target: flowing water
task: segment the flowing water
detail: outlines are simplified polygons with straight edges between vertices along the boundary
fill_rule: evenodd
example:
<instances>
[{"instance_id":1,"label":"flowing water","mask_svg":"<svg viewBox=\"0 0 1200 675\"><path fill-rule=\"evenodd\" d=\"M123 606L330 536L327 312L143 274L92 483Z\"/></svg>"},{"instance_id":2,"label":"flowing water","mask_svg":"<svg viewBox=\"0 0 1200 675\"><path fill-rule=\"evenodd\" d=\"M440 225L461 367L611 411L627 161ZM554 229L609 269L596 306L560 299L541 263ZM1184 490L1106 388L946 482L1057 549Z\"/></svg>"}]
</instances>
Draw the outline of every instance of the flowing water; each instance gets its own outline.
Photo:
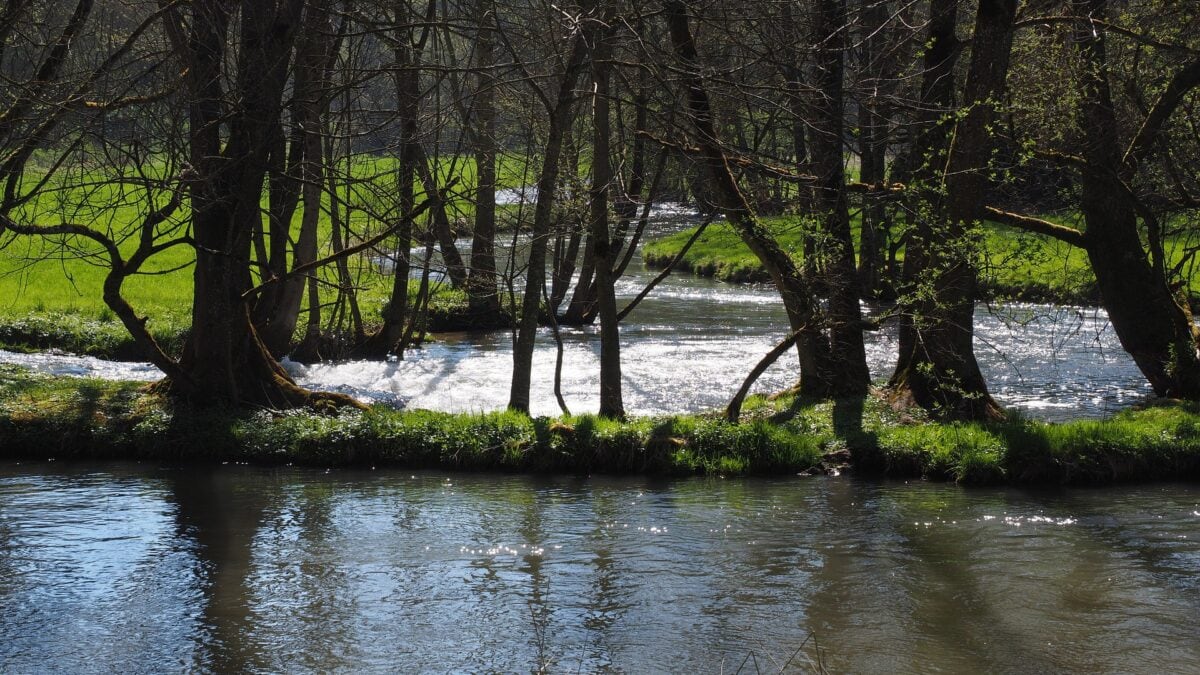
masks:
<instances>
[{"instance_id":1,"label":"flowing water","mask_svg":"<svg viewBox=\"0 0 1200 675\"><path fill-rule=\"evenodd\" d=\"M1182 485L1047 492L1011 489L965 490L952 485L861 482L852 479L680 480L487 476L125 464L0 463L0 672L591 672L843 672L1186 672L1200 664L1200 490ZM780 303L771 288L737 286L676 273L622 324L625 397L631 413L690 411L724 405L747 371L787 332ZM1098 310L1021 305L978 309L977 350L993 391L1002 402L1045 418L1098 417L1146 396L1149 390ZM301 382L390 403L450 410L485 410L505 405L511 368L511 336L500 333L446 336L400 361L291 366ZM598 338L594 329L564 329L563 391L575 412L595 409ZM152 367L56 354L0 354L0 360L60 374L146 380L159 376ZM535 359L534 412L551 414L554 342L543 330ZM872 373L885 378L894 360L894 332L887 327L868 336ZM761 378L760 391L789 386L796 372L787 357ZM626 302L655 274L635 262L617 290Z\"/></svg>"},{"instance_id":2,"label":"flowing water","mask_svg":"<svg viewBox=\"0 0 1200 675\"><path fill-rule=\"evenodd\" d=\"M750 656L743 672L776 672L794 654L788 672L811 671L818 660L828 672L1195 672L1200 662L1200 491L1176 485L1050 492L1009 489L968 490L945 484L870 483L841 478L754 480L555 478L213 467L0 463L0 672L532 672L733 672Z\"/></svg>"},{"instance_id":3,"label":"flowing water","mask_svg":"<svg viewBox=\"0 0 1200 675\"><path fill-rule=\"evenodd\" d=\"M677 272L656 288L621 325L624 399L627 411L634 414L689 412L724 407L755 363L789 333L779 294L771 287L728 284ZM1150 387L1116 339L1103 310L1032 305L979 306L976 316L976 351L992 391L1001 402L1035 417L1054 420L1102 416L1149 396ZM484 333L437 335L437 341L407 353L403 361L360 361L309 366L286 363L300 382L311 387L340 390L367 400L448 411L499 410L507 405L512 368L512 335L508 330ZM561 388L572 412L594 412L598 407L599 336L596 327L581 329L563 328L564 354ZM63 355L22 355L0 352L0 361L15 362L46 372L124 379L151 379L162 376L147 364L123 364ZM532 413L545 415L560 412L553 394L556 348L550 329L543 329L538 337L532 377ZM874 378L886 379L895 363L894 325L867 335L869 364ZM797 368L794 355L783 357L759 379L755 391L777 391L795 384ZM618 305L628 303L657 273L635 259L617 285ZM689 223L687 212L670 207L659 211L658 234Z\"/></svg>"}]
</instances>

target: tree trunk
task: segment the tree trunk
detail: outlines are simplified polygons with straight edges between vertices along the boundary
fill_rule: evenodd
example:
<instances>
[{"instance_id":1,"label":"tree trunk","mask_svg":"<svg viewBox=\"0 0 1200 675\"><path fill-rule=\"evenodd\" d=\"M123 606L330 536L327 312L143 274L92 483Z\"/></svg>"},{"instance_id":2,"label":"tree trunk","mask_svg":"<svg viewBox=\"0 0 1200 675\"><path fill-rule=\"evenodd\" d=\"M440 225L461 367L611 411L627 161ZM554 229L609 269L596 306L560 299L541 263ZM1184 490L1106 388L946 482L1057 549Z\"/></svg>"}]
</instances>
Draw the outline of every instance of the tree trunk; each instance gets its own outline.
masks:
<instances>
[{"instance_id":1,"label":"tree trunk","mask_svg":"<svg viewBox=\"0 0 1200 675\"><path fill-rule=\"evenodd\" d=\"M467 271L456 245L454 232L446 208L446 204L439 191L436 178L433 172L434 166L421 144L414 139L412 150L412 157L426 197L431 203L431 228L437 242L446 270L446 275L454 289L465 289L467 282Z\"/></svg>"},{"instance_id":2,"label":"tree trunk","mask_svg":"<svg viewBox=\"0 0 1200 675\"><path fill-rule=\"evenodd\" d=\"M389 301L382 311L383 325L356 349L358 355L379 358L397 352L405 334L405 325L409 312L409 293L414 222L411 216L415 208L415 186L418 162L416 138L419 95L419 76L415 66L409 38L403 30L397 35L398 43L394 50L397 69L395 77L398 103L399 155L397 174L397 204L400 221L397 229L393 261L393 282ZM396 16L396 25L403 25L404 13Z\"/></svg>"},{"instance_id":3,"label":"tree trunk","mask_svg":"<svg viewBox=\"0 0 1200 675\"><path fill-rule=\"evenodd\" d=\"M321 129L321 116L328 107L329 73L333 56L333 28L328 4L314 2L309 6L304 23L303 39L297 49L293 95L293 121L296 138L291 165L298 165L296 175L287 178L298 184L303 206L300 229L292 255L292 270L317 260L318 250L317 240L324 180ZM308 275L296 275L270 287L263 294L255 314L256 326L265 345L274 356L279 357L287 353L292 343L307 282ZM285 241L289 239L293 207L280 216Z\"/></svg>"},{"instance_id":4,"label":"tree trunk","mask_svg":"<svg viewBox=\"0 0 1200 675\"><path fill-rule=\"evenodd\" d=\"M469 309L472 316L498 317L500 313L495 253L496 219L496 162L497 158L496 91L496 79L492 70L496 64L494 31L492 25L491 3L486 0L477 0L475 4L477 88L474 101L475 120L473 137L475 149L477 180L470 271L467 284Z\"/></svg>"},{"instance_id":5,"label":"tree trunk","mask_svg":"<svg viewBox=\"0 0 1200 675\"><path fill-rule=\"evenodd\" d=\"M819 0L815 20L815 42L818 46L814 132L811 144L813 164L818 180L814 202L816 213L826 234L823 255L828 296L827 320L828 324L831 366L838 376L830 382L830 394L837 397L866 396L870 382L864 347L859 288L845 184L845 167L843 150L844 124L843 78L844 74L843 54L846 41L842 37L846 22L845 0Z\"/></svg>"},{"instance_id":6,"label":"tree trunk","mask_svg":"<svg viewBox=\"0 0 1200 675\"><path fill-rule=\"evenodd\" d=\"M930 152L931 157L945 156L945 197L928 187L931 216L920 220L906 250L906 281L913 285L924 284L927 290L908 303L899 363L891 382L896 397L913 399L920 406L952 419L994 419L1003 417L1003 411L989 394L973 350L973 326L976 279L976 244L971 229L982 217L986 181L985 172L993 146L988 127L994 118L994 101L1000 98L1005 86L1017 4L1016 0L982 0L977 11L971 58L965 90L966 114L953 129L952 139L943 152ZM934 44L952 41L953 24L946 24L934 37Z\"/></svg>"},{"instance_id":7,"label":"tree trunk","mask_svg":"<svg viewBox=\"0 0 1200 675\"><path fill-rule=\"evenodd\" d=\"M581 31L573 41L571 53L558 83L558 91L553 104L547 107L550 116L543 163L537 186L537 196L526 276L526 283L513 355L514 362L508 409L528 413L530 408L530 393L532 362L546 273L546 247L551 225L565 132L571 123L576 98L574 90L585 62L590 35Z\"/></svg>"},{"instance_id":8,"label":"tree trunk","mask_svg":"<svg viewBox=\"0 0 1200 675\"><path fill-rule=\"evenodd\" d=\"M1085 62L1081 96L1081 123L1083 131L1083 154L1081 207L1086 223L1086 249L1099 286L1101 298L1117 336L1158 395L1200 400L1200 358L1197 353L1198 334L1186 301L1179 297L1147 258L1139 235L1136 205L1129 186L1137 167L1123 158L1109 83L1104 29L1084 23L1077 28L1074 41ZM1078 15L1103 20L1106 15L1107 0L1078 0L1072 4Z\"/></svg>"},{"instance_id":9,"label":"tree trunk","mask_svg":"<svg viewBox=\"0 0 1200 675\"><path fill-rule=\"evenodd\" d=\"M830 394L835 375L832 371L827 342L821 332L821 321L813 294L793 261L756 218L730 170L715 128L708 96L703 84L696 46L690 29L686 6L683 2L666 0L663 4L674 51L681 67L680 78L686 90L686 104L699 146L697 161L709 186L713 206L723 213L742 239L761 262L780 292L792 332L801 333L798 343L800 367L800 393L805 396L824 397Z\"/></svg>"},{"instance_id":10,"label":"tree trunk","mask_svg":"<svg viewBox=\"0 0 1200 675\"><path fill-rule=\"evenodd\" d=\"M234 9L218 1L194 2L188 44L176 44L187 60L190 101L189 138L192 164L199 178L191 183L193 233L196 245L192 326L180 363L184 378L164 381L163 387L197 402L289 407L313 402L314 395L295 384L264 346L252 324L245 296L250 287L250 247L253 231L261 226L260 203L268 165L270 134L280 117L289 63L303 4L300 0L272 3L246 2L241 3L241 34L233 96L227 100L220 84L226 56L225 42ZM222 143L221 124L228 127L228 140Z\"/></svg>"},{"instance_id":11,"label":"tree trunk","mask_svg":"<svg viewBox=\"0 0 1200 675\"><path fill-rule=\"evenodd\" d=\"M886 179L887 117L882 108L885 95L880 89L888 86L894 78L894 68L887 65L890 61L885 54L885 29L889 20L889 8L886 2L876 2L863 9L864 24L860 38L864 85L858 108L860 135L859 143L860 165L860 182L872 185L882 185ZM859 280L865 298L878 298L886 294L884 279L885 264L885 248L889 227L886 208L881 200L867 195L863 199L860 233Z\"/></svg>"},{"instance_id":12,"label":"tree trunk","mask_svg":"<svg viewBox=\"0 0 1200 675\"><path fill-rule=\"evenodd\" d=\"M625 415L622 397L620 349L620 341L613 273L616 255L609 229L609 192L614 179L611 163L610 82L612 29L605 29L594 46L591 61L594 89L592 181L590 211L590 237L593 243L595 276L594 287L600 323L600 399L599 414L604 417L622 419ZM613 23L611 9L605 13L605 26Z\"/></svg>"}]
</instances>

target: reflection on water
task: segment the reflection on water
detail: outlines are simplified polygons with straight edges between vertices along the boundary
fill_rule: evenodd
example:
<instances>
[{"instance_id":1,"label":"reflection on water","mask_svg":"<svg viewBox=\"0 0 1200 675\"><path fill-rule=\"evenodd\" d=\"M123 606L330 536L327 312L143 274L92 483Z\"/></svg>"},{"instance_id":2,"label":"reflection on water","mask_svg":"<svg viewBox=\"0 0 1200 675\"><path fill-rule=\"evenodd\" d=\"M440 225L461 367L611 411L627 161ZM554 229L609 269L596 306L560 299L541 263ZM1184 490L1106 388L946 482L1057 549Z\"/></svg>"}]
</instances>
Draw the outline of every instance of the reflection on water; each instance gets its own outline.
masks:
<instances>
[{"instance_id":1,"label":"reflection on water","mask_svg":"<svg viewBox=\"0 0 1200 675\"><path fill-rule=\"evenodd\" d=\"M1020 490L963 490L951 485L866 483L843 479L656 481L268 470L243 467L155 468L133 465L7 465L0 465L0 662L6 672L211 670L222 671L526 671L545 666L556 672L628 671L731 672L752 652L763 667L775 671L798 648L800 661L821 658L832 672L1177 672L1192 669L1200 658L1194 623L1200 612L1200 495L1190 486L1161 486L1049 493Z\"/></svg>"}]
</instances>

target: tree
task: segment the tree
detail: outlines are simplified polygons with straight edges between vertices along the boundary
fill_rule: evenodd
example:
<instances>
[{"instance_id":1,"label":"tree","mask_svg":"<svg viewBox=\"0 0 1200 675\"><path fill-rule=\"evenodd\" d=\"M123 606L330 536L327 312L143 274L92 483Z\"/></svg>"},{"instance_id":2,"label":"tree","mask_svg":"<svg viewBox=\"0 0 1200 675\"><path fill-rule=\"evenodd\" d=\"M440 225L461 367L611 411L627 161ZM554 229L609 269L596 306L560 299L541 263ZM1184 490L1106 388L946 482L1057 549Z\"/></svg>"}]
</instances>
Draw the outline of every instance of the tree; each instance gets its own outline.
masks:
<instances>
[{"instance_id":1,"label":"tree","mask_svg":"<svg viewBox=\"0 0 1200 675\"><path fill-rule=\"evenodd\" d=\"M615 180L611 164L610 75L615 18L611 4L606 7L601 19L604 28L596 32L590 59L593 81L593 129L592 184L590 194L590 234L595 260L595 285L601 333L600 354L600 401L599 414L604 417L623 418L625 413L622 395L619 329L614 282L614 270L617 250L611 237L609 223L609 193Z\"/></svg>"},{"instance_id":2,"label":"tree","mask_svg":"<svg viewBox=\"0 0 1200 675\"><path fill-rule=\"evenodd\" d=\"M1186 300L1170 285L1157 218L1139 202L1134 185L1138 172L1158 150L1163 128L1189 92L1200 85L1200 58L1189 62L1174 72L1124 150L1119 144L1119 128L1109 83L1105 28L1093 22L1106 19L1107 0L1080 0L1070 3L1076 15L1094 20L1077 22L1073 38L1084 64L1080 89L1080 121L1084 130L1080 168L1081 186L1080 206L1088 226L1083 240L1100 288L1100 295L1118 337L1158 395L1200 399L1200 337ZM1140 215L1146 226L1151 255L1145 254L1137 224Z\"/></svg>"},{"instance_id":3,"label":"tree","mask_svg":"<svg viewBox=\"0 0 1200 675\"><path fill-rule=\"evenodd\" d=\"M196 0L186 9L167 13L167 33L177 57L185 67L184 82L189 118L187 134L191 168L187 179L195 253L192 329L180 359L167 370L165 389L199 403L219 402L284 407L309 404L318 398L350 403L345 396L317 395L297 385L264 346L251 320L246 294L251 290L250 255L252 234L260 227L263 186L270 167L272 139L278 125L305 5L302 0L223 2L219 0ZM226 73L232 73L227 88Z\"/></svg>"},{"instance_id":4,"label":"tree","mask_svg":"<svg viewBox=\"0 0 1200 675\"><path fill-rule=\"evenodd\" d=\"M528 414L530 403L530 387L533 355L546 275L546 245L550 232L564 140L574 112L576 100L575 87L586 65L587 49L597 31L594 5L588 4L580 16L581 25L574 26L569 54L556 78L557 93L553 97L541 88L532 76L527 75L526 79L536 98L544 107L548 116L548 125L543 153L543 161L536 187L537 200L532 227L529 256L526 271L526 282L513 353L514 366L508 408Z\"/></svg>"},{"instance_id":5,"label":"tree","mask_svg":"<svg viewBox=\"0 0 1200 675\"><path fill-rule=\"evenodd\" d=\"M724 215L767 270L780 293L793 332L799 334L798 351L800 362L800 392L806 396L823 397L830 393L834 373L831 367L828 345L824 340L814 295L795 263L758 220L730 170L728 160L715 127L709 98L704 86L696 43L691 31L686 3L666 0L663 4L673 50L679 64L679 81L685 92L685 103L697 144L696 159L712 192L712 205Z\"/></svg>"},{"instance_id":6,"label":"tree","mask_svg":"<svg viewBox=\"0 0 1200 675\"><path fill-rule=\"evenodd\" d=\"M973 348L977 249L972 229L982 217L987 168L992 146L989 127L995 117L995 107L1004 90L1016 13L1016 0L981 0L976 15L971 56L964 93L964 108L947 118L932 123L918 142L917 151L926 154L915 174L926 202L918 206L917 221L906 246L905 275L908 297L901 326L899 361L890 383L895 397L910 398L920 405L951 418L982 419L1002 417L1003 412L989 394ZM953 110L953 68L957 50L954 34L957 0L932 0L929 44L921 100L935 110Z\"/></svg>"},{"instance_id":7,"label":"tree","mask_svg":"<svg viewBox=\"0 0 1200 675\"><path fill-rule=\"evenodd\" d=\"M823 245L819 247L829 299L826 319L831 360L830 366L838 375L829 384L829 393L836 397L857 397L867 394L870 378L866 362L862 319L859 301L862 294L856 268L846 187L844 151L845 124L844 71L845 34L848 28L845 0L818 0L814 20L814 40L816 55L814 122L810 146L813 167L817 177L813 205L823 233Z\"/></svg>"}]
</instances>

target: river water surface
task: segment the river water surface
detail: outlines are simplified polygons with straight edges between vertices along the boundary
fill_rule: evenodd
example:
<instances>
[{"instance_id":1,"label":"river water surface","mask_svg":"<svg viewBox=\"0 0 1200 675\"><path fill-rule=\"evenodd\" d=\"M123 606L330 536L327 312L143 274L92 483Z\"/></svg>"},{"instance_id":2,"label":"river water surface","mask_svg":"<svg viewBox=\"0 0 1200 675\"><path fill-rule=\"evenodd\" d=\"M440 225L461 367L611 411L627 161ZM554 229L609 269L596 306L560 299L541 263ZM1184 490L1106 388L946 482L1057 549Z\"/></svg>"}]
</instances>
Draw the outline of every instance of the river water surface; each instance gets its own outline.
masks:
<instances>
[{"instance_id":1,"label":"river water surface","mask_svg":"<svg viewBox=\"0 0 1200 675\"><path fill-rule=\"evenodd\" d=\"M844 478L669 481L427 474L113 464L94 465L0 464L0 670L11 673L192 671L253 672L531 672L733 672L749 657L744 672L793 672L811 671L818 661L830 672L1194 672L1200 662L1200 494L1190 485L1047 492L1010 489L965 490L949 484L862 482Z\"/></svg>"},{"instance_id":2,"label":"river water surface","mask_svg":"<svg viewBox=\"0 0 1200 675\"><path fill-rule=\"evenodd\" d=\"M621 325L623 390L627 412L642 415L691 412L724 407L753 366L789 333L778 291L767 285L736 285L676 272L654 290ZM1102 309L1029 305L979 306L976 313L976 351L991 391L1001 403L1035 417L1052 420L1102 417L1151 395L1150 387L1117 340ZM507 406L512 370L512 335L508 330L481 333L442 334L421 349L409 350L402 361L355 361L308 366L286 363L301 383L315 388L339 389L368 400L455 412L497 410ZM572 413L595 412L598 408L599 337L595 327L580 329L563 328L564 354L561 388ZM55 373L143 380L162 376L149 364L125 364L61 355L23 355L0 352L0 360ZM560 412L553 394L556 348L550 329L543 329L538 337L532 375L532 412L541 416ZM895 322L867 335L868 362L875 379L886 379L895 365ZM795 384L798 370L794 354L782 358L760 378L755 392L779 391ZM625 306L658 274L635 259L617 285L618 305ZM695 221L687 211L676 207L660 210L655 236L675 230ZM863 308L869 314L883 309Z\"/></svg>"}]
</instances>

